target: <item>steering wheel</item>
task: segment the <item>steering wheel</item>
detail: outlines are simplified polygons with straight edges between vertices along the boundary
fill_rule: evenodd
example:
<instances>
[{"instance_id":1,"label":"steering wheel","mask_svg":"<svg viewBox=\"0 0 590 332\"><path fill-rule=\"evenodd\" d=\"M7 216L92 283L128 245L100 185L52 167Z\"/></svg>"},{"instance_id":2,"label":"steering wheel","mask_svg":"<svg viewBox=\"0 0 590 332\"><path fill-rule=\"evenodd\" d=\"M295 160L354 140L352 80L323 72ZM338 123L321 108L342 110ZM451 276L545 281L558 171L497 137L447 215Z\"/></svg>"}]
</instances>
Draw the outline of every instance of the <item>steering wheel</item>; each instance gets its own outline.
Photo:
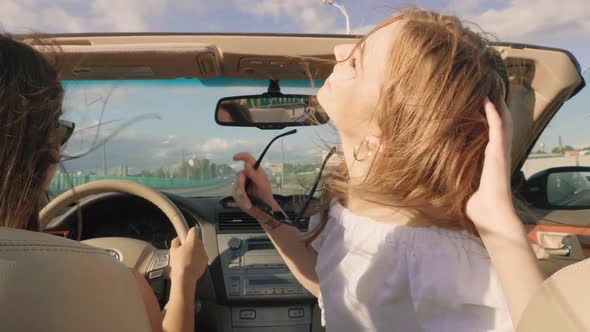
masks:
<instances>
[{"instance_id":1,"label":"steering wheel","mask_svg":"<svg viewBox=\"0 0 590 332\"><path fill-rule=\"evenodd\" d=\"M111 192L124 193L138 196L152 203L164 213L173 226L181 243L185 240L189 228L184 217L178 208L166 197L153 189L141 184L125 180L99 180L78 186L67 191L55 198L46 206L42 210L39 215L40 229L44 230L50 221L68 206L86 197L98 194ZM80 241L95 247L102 248L118 259L131 269L144 276L149 280L159 278L169 278L169 264L170 258L168 250L159 250L150 243L140 240L121 237L105 237Z\"/></svg>"}]
</instances>

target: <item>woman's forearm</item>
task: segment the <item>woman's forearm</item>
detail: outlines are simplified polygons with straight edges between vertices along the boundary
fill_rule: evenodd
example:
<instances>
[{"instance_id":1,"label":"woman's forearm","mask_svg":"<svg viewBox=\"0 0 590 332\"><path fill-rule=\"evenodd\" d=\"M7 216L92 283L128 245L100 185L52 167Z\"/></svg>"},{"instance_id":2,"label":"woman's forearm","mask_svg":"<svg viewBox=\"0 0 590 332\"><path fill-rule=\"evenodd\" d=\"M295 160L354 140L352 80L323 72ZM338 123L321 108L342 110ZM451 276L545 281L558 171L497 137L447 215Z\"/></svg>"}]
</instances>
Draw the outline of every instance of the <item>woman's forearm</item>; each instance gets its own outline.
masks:
<instances>
[{"instance_id":1,"label":"woman's forearm","mask_svg":"<svg viewBox=\"0 0 590 332\"><path fill-rule=\"evenodd\" d=\"M502 285L514 326L516 327L525 308L543 281L543 276L525 230L516 213L509 211L500 216L494 216L496 222L502 222L502 227L480 229L480 235L487 249L494 267ZM495 225L491 221L488 225Z\"/></svg>"},{"instance_id":2,"label":"woman's forearm","mask_svg":"<svg viewBox=\"0 0 590 332\"><path fill-rule=\"evenodd\" d=\"M163 320L163 331L168 332L177 332L194 331L195 303L195 298L196 284L193 280L187 279L182 276L177 276L171 280L171 287L169 300L166 306L166 311Z\"/></svg>"}]
</instances>

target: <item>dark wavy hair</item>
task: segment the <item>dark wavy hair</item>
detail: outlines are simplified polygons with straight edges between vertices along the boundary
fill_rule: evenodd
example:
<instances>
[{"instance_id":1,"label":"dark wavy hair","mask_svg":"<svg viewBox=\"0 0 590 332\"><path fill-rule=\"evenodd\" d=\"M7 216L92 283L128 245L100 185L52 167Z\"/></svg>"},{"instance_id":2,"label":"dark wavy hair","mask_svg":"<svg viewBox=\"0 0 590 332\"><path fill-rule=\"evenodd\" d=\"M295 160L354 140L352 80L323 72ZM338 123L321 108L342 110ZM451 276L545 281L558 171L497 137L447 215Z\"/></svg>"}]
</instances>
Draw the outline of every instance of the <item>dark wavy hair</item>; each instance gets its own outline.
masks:
<instances>
[{"instance_id":1,"label":"dark wavy hair","mask_svg":"<svg viewBox=\"0 0 590 332\"><path fill-rule=\"evenodd\" d=\"M0 226L34 230L39 230L38 214L39 210L38 202L45 189L49 169L60 160L58 129L63 97L63 89L56 69L57 61L57 52L41 52L9 35L0 33ZM34 43L40 47L49 48L50 44Z\"/></svg>"}]
</instances>

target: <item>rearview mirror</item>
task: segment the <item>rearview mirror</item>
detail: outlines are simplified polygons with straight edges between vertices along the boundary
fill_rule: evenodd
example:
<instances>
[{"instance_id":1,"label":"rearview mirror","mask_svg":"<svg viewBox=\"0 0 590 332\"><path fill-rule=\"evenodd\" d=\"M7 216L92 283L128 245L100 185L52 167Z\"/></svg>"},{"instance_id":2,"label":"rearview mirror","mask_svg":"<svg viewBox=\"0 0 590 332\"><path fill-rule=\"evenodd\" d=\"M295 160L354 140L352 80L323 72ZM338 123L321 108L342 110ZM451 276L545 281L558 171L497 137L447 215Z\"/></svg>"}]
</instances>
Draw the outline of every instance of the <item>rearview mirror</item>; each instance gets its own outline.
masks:
<instances>
[{"instance_id":1,"label":"rearview mirror","mask_svg":"<svg viewBox=\"0 0 590 332\"><path fill-rule=\"evenodd\" d=\"M304 95L277 95L273 96L257 95L252 96L243 96L223 98L218 101L215 114L217 124L224 126L257 127L261 129L282 129L286 127L301 126L308 126L324 124L328 122L329 117L319 105L314 96Z\"/></svg>"},{"instance_id":2,"label":"rearview mirror","mask_svg":"<svg viewBox=\"0 0 590 332\"><path fill-rule=\"evenodd\" d=\"M538 207L549 209L568 209L573 210L590 209L590 167L576 167L561 167L551 168L531 176L527 182L528 190L533 198L533 204Z\"/></svg>"}]
</instances>

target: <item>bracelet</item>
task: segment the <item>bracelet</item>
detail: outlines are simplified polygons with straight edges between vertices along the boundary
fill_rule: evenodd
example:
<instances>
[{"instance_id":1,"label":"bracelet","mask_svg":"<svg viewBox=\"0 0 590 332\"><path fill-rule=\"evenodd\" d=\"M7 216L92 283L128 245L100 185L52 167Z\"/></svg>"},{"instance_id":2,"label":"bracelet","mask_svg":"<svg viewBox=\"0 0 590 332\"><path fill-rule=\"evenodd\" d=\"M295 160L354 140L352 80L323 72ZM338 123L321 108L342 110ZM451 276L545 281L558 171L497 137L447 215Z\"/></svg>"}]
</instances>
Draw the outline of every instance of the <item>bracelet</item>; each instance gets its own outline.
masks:
<instances>
[{"instance_id":1,"label":"bracelet","mask_svg":"<svg viewBox=\"0 0 590 332\"><path fill-rule=\"evenodd\" d=\"M262 221L261 224L262 224L269 228L269 231L271 231L281 226L282 224L280 221L276 220L273 216L269 216L267 220L266 221Z\"/></svg>"}]
</instances>

